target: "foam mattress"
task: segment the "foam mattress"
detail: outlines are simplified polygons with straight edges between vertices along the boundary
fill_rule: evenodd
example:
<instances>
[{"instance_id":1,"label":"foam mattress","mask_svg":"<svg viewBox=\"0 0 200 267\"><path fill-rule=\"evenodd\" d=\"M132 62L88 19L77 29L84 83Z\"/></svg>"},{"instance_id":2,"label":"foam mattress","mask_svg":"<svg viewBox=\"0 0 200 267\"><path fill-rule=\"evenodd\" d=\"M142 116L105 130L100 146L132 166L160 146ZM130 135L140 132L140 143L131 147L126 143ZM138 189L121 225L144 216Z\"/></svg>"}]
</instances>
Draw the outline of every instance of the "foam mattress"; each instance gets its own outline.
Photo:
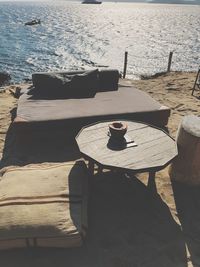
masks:
<instances>
[{"instance_id":1,"label":"foam mattress","mask_svg":"<svg viewBox=\"0 0 200 267\"><path fill-rule=\"evenodd\" d=\"M160 126L164 126L167 124L170 113L170 109L156 101L144 92L132 87L119 87L118 91L99 92L93 98L71 99L37 99L32 96L25 93L19 99L17 111L17 115L14 121L15 124L24 125L41 125L43 126L53 124L59 124L64 122L65 126L68 121L74 126L79 125L79 126L101 120L112 119L127 119L138 120Z\"/></svg>"}]
</instances>

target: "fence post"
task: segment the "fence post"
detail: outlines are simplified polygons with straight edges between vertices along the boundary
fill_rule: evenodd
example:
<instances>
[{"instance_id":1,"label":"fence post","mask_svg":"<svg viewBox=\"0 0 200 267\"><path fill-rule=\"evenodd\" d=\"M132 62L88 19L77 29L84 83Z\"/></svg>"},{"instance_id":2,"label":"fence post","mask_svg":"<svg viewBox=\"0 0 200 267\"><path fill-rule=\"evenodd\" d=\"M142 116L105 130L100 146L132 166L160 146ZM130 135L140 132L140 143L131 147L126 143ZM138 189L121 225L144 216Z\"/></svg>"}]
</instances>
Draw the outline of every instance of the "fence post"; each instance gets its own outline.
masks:
<instances>
[{"instance_id":1,"label":"fence post","mask_svg":"<svg viewBox=\"0 0 200 267\"><path fill-rule=\"evenodd\" d=\"M168 65L167 72L170 72L171 68L172 58L173 54L172 50L169 54Z\"/></svg>"},{"instance_id":2,"label":"fence post","mask_svg":"<svg viewBox=\"0 0 200 267\"><path fill-rule=\"evenodd\" d=\"M123 80L126 76L127 64L128 55L128 52L126 51L125 50L124 62L124 66L123 75Z\"/></svg>"}]
</instances>

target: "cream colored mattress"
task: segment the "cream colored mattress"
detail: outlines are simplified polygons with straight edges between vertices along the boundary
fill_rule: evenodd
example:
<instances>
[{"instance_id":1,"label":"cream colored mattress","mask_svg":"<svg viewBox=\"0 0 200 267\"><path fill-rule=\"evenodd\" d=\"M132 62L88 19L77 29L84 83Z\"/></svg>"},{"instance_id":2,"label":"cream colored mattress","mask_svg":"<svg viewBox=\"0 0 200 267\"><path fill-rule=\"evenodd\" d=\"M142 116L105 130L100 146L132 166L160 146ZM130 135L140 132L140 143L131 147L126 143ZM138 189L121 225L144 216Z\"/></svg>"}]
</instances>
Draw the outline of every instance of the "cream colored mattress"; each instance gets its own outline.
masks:
<instances>
[{"instance_id":1,"label":"cream colored mattress","mask_svg":"<svg viewBox=\"0 0 200 267\"><path fill-rule=\"evenodd\" d=\"M11 248L32 246L47 247L73 247L82 245L82 238L85 236L87 227L87 169L84 161L79 161L75 163L54 164L50 166L38 165L30 165L23 167L10 167L1 170L0 175L0 249L7 249Z\"/></svg>"}]
</instances>

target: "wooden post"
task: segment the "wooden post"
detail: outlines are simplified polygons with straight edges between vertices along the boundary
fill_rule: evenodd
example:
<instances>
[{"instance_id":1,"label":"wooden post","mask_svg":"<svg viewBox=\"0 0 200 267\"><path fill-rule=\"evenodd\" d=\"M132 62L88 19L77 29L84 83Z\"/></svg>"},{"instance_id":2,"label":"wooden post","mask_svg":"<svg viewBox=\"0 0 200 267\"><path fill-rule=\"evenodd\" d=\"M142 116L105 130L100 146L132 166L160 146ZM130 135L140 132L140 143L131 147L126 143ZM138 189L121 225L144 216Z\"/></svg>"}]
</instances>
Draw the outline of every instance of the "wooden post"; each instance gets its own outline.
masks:
<instances>
[{"instance_id":1,"label":"wooden post","mask_svg":"<svg viewBox=\"0 0 200 267\"><path fill-rule=\"evenodd\" d=\"M125 51L124 64L123 77L124 80L126 76L127 65L128 53L129 52Z\"/></svg>"},{"instance_id":2,"label":"wooden post","mask_svg":"<svg viewBox=\"0 0 200 267\"><path fill-rule=\"evenodd\" d=\"M173 53L172 50L169 54L168 65L167 72L170 72L172 60Z\"/></svg>"},{"instance_id":3,"label":"wooden post","mask_svg":"<svg viewBox=\"0 0 200 267\"><path fill-rule=\"evenodd\" d=\"M192 96L194 93L195 89L198 79L200 80L199 76L200 74L200 66L199 69L197 73L194 85L192 91Z\"/></svg>"}]
</instances>

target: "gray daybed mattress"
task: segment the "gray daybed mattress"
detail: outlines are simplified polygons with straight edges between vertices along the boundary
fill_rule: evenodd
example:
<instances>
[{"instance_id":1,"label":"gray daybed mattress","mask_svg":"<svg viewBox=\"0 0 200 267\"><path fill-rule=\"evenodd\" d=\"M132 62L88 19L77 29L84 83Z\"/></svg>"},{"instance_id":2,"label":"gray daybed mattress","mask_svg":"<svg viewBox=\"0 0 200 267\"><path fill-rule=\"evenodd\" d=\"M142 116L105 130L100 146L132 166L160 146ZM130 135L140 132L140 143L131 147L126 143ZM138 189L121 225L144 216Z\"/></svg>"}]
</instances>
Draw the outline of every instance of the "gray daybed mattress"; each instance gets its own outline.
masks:
<instances>
[{"instance_id":1,"label":"gray daybed mattress","mask_svg":"<svg viewBox=\"0 0 200 267\"><path fill-rule=\"evenodd\" d=\"M17 115L14 121L14 125L33 130L35 127L36 131L40 128L49 130L49 127L57 127L60 125L64 126L71 131L78 131L82 126L99 120L116 119L122 119L138 120L163 127L167 124L170 113L170 109L163 106L145 93L132 87L121 87L116 91L100 92L96 94L94 98L70 99L57 99L53 100L43 99L34 99L34 97L25 93L19 99L17 111Z\"/></svg>"}]
</instances>

